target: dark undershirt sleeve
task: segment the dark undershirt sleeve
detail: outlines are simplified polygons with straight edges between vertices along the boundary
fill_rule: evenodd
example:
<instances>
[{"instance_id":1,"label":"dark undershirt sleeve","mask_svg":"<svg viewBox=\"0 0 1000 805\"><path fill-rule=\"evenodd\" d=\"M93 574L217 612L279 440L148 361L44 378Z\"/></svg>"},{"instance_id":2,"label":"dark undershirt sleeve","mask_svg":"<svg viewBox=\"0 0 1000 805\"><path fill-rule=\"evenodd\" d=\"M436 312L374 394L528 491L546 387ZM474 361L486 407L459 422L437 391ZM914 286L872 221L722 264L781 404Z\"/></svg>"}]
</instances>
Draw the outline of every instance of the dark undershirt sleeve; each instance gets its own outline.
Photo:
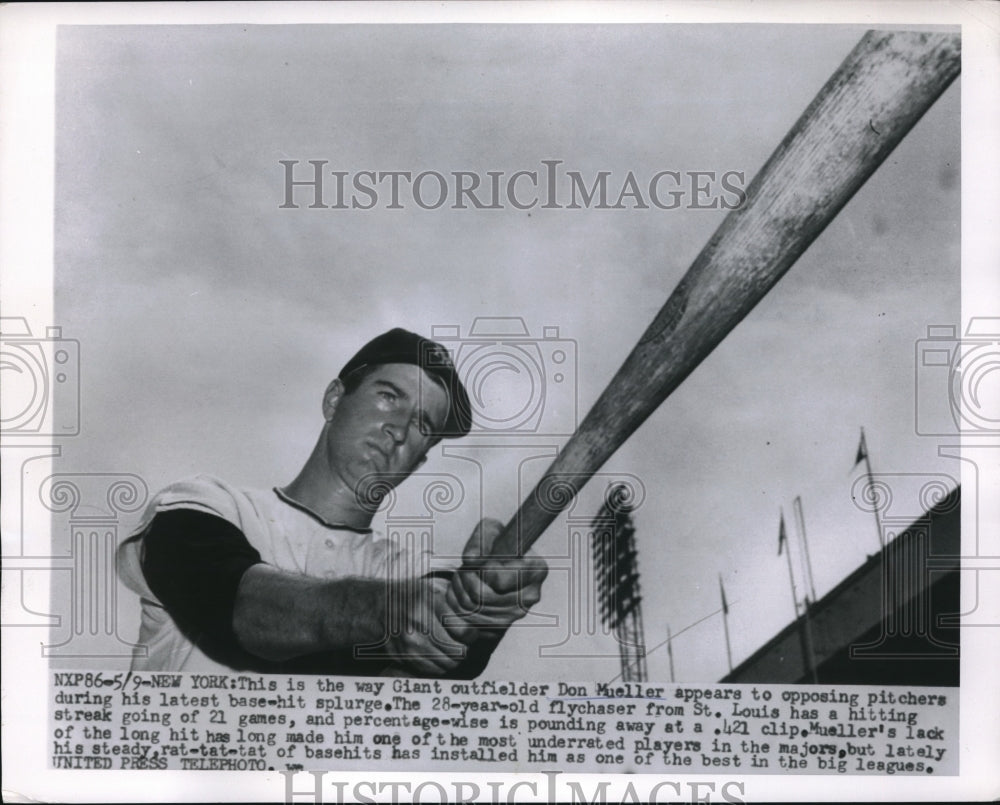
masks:
<instances>
[{"instance_id":1,"label":"dark undershirt sleeve","mask_svg":"<svg viewBox=\"0 0 1000 805\"><path fill-rule=\"evenodd\" d=\"M147 584L176 623L195 642L228 652L240 650L233 629L233 614L236 594L241 578L248 568L263 561L261 557L235 525L217 516L190 509L176 509L157 513L143 537L142 568Z\"/></svg>"},{"instance_id":2,"label":"dark undershirt sleeve","mask_svg":"<svg viewBox=\"0 0 1000 805\"><path fill-rule=\"evenodd\" d=\"M149 588L184 633L212 657L235 668L263 668L262 661L246 653L239 644L233 630L233 613L238 586L246 570L263 560L238 528L223 518L192 509L175 509L157 513L143 537L142 570ZM334 673L377 674L384 663L359 665L345 664L342 657L333 662L321 654L300 659L301 669L294 662L288 668L278 665L264 670L312 673ZM463 662L445 677L459 679L473 679L483 672L501 635L502 631L490 639L473 644Z\"/></svg>"}]
</instances>

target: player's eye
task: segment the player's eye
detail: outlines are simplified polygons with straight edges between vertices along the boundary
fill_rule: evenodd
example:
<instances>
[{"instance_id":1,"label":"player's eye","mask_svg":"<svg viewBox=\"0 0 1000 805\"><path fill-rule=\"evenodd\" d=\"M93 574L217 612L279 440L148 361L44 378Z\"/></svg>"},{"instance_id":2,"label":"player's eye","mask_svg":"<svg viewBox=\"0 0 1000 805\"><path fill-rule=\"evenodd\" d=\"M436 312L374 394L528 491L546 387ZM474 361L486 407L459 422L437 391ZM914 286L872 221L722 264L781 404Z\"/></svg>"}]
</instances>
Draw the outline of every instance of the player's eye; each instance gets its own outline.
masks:
<instances>
[{"instance_id":1,"label":"player's eye","mask_svg":"<svg viewBox=\"0 0 1000 805\"><path fill-rule=\"evenodd\" d=\"M434 429L430 418L425 415L418 415L420 416L415 416L413 421L415 430L425 439L431 439L434 435Z\"/></svg>"}]
</instances>

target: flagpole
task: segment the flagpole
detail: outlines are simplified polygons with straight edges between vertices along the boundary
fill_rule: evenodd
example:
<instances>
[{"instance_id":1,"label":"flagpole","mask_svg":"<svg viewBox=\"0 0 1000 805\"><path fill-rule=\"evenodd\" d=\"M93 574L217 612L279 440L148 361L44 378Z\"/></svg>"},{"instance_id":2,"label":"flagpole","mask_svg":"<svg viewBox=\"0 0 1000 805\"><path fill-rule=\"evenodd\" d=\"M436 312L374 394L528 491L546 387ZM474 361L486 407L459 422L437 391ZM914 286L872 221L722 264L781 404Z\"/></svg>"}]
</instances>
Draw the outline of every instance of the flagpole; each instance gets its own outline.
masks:
<instances>
[{"instance_id":1,"label":"flagpole","mask_svg":"<svg viewBox=\"0 0 1000 805\"><path fill-rule=\"evenodd\" d=\"M803 606L803 615L800 616L791 555L790 545L786 551L796 624L799 628L799 633L803 655L803 664L814 684L818 681L815 659L813 653L809 615L809 598L807 594ZM782 507L780 518L779 533L779 556L787 540L787 535Z\"/></svg>"},{"instance_id":2,"label":"flagpole","mask_svg":"<svg viewBox=\"0 0 1000 805\"><path fill-rule=\"evenodd\" d=\"M816 598L811 562L809 555L801 496L797 496L793 501L793 505L797 531L800 537L803 548L803 563L808 579L811 595L811 599L806 595L803 605L803 621L807 662L811 680L814 684L818 682L818 676L814 648L810 609Z\"/></svg>"},{"instance_id":3,"label":"flagpole","mask_svg":"<svg viewBox=\"0 0 1000 805\"><path fill-rule=\"evenodd\" d=\"M868 487L871 491L873 509L875 518L880 549L884 551L885 546L879 511L877 496L875 493L873 477L865 435L864 429L862 425L861 430L861 442L859 448L859 452L863 453L863 457L865 464L868 483Z\"/></svg>"},{"instance_id":4,"label":"flagpole","mask_svg":"<svg viewBox=\"0 0 1000 805\"><path fill-rule=\"evenodd\" d=\"M815 590L811 559L808 547L801 496L797 496L793 502L797 523L797 527L803 545L805 561L812 599L815 602L817 598Z\"/></svg>"},{"instance_id":5,"label":"flagpole","mask_svg":"<svg viewBox=\"0 0 1000 805\"><path fill-rule=\"evenodd\" d=\"M811 679L814 684L818 683L818 675L816 663L810 614L810 604L807 597L804 605L803 612L803 621L805 629L806 653L808 663L808 667Z\"/></svg>"},{"instance_id":6,"label":"flagpole","mask_svg":"<svg viewBox=\"0 0 1000 805\"><path fill-rule=\"evenodd\" d=\"M722 601L722 617L723 621L729 671L732 674L733 668L728 624L728 608L720 572L719 577L720 590Z\"/></svg>"},{"instance_id":7,"label":"flagpole","mask_svg":"<svg viewBox=\"0 0 1000 805\"><path fill-rule=\"evenodd\" d=\"M671 683L675 683L675 678L674 661L672 647L672 636L669 624L668 623L667 628L668 633L667 646L669 662L670 678Z\"/></svg>"},{"instance_id":8,"label":"flagpole","mask_svg":"<svg viewBox=\"0 0 1000 805\"><path fill-rule=\"evenodd\" d=\"M797 595L794 579L790 547L786 552L788 561L788 565L795 617L798 621L799 613ZM779 540L779 556L782 551L784 545L787 539L783 514L783 507L780 515Z\"/></svg>"}]
</instances>

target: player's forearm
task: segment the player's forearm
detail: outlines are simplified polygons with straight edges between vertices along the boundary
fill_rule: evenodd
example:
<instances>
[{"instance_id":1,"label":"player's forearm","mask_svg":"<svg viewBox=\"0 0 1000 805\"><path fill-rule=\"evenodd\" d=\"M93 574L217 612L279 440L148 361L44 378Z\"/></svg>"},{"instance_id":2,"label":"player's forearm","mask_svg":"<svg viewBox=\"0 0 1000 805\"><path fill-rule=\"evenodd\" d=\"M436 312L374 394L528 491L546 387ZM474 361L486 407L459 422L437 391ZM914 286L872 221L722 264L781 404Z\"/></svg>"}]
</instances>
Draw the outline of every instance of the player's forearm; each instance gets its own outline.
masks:
<instances>
[{"instance_id":1,"label":"player's forearm","mask_svg":"<svg viewBox=\"0 0 1000 805\"><path fill-rule=\"evenodd\" d=\"M262 563L247 570L240 582L233 612L233 628L238 641L246 651L269 660L279 661L319 652L340 650L362 644L379 642L385 636L386 582L364 579L318 580L281 571Z\"/></svg>"}]
</instances>

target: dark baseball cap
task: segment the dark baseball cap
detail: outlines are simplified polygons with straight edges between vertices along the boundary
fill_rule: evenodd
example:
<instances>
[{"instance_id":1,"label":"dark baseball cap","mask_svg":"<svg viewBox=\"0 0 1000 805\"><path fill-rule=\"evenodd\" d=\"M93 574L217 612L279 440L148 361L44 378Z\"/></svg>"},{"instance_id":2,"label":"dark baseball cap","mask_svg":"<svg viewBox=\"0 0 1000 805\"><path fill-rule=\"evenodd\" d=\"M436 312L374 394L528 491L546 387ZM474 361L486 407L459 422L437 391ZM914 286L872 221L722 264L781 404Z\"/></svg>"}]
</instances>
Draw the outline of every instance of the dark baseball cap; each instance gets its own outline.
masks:
<instances>
[{"instance_id":1,"label":"dark baseball cap","mask_svg":"<svg viewBox=\"0 0 1000 805\"><path fill-rule=\"evenodd\" d=\"M469 434L472 424L470 398L458 374L448 350L437 342L401 328L395 328L376 337L363 346L343 367L338 376L342 380L351 373L366 366L399 363L416 365L441 384L449 396L448 418L442 430L437 435L444 438L458 438Z\"/></svg>"}]
</instances>

